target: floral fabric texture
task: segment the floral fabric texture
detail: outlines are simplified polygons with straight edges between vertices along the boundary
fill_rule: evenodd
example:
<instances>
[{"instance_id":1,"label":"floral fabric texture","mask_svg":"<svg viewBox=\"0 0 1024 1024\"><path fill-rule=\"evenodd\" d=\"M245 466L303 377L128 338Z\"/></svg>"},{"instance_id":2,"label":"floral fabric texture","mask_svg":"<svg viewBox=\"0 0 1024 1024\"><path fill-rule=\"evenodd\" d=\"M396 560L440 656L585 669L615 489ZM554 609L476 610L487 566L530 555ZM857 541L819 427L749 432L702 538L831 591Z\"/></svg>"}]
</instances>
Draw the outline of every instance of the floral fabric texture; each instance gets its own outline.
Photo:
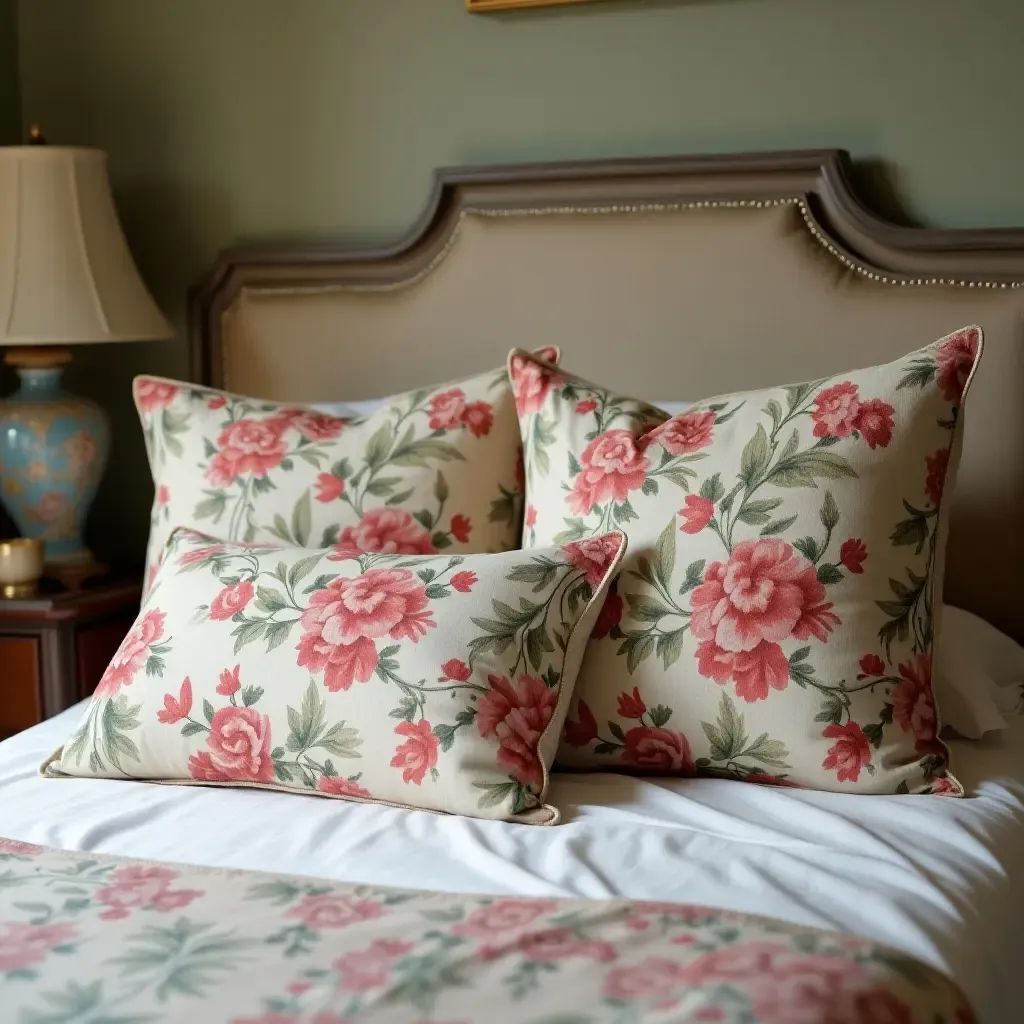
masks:
<instances>
[{"instance_id":1,"label":"floral fabric texture","mask_svg":"<svg viewBox=\"0 0 1024 1024\"><path fill-rule=\"evenodd\" d=\"M873 941L683 904L469 896L409 891L235 870L217 870L51 850L0 839L0 1001L5 1018L32 1024L71 1024L78 1021L221 1022L228 1024L412 1024L429 1020L460 1024L487 1020L500 1024L668 1022L689 1024L974 1024L975 1017L953 983L929 967Z\"/></svg>"},{"instance_id":2,"label":"floral fabric texture","mask_svg":"<svg viewBox=\"0 0 1024 1024\"><path fill-rule=\"evenodd\" d=\"M962 430L962 401L981 352L981 330L969 327L888 365L760 392L731 395L699 402L675 417L593 385L519 351L509 358L523 435L527 483L526 546L571 542L620 527L631 545L588 647L557 760L567 766L687 775L713 774L760 783L864 793L963 794L948 768L931 683L934 612L940 607L947 513Z\"/></svg>"},{"instance_id":3,"label":"floral fabric texture","mask_svg":"<svg viewBox=\"0 0 1024 1024\"><path fill-rule=\"evenodd\" d=\"M247 398L176 381L141 376L134 382L134 396L144 432L156 491L147 556L147 583L172 530L181 525L203 530L222 539L337 548L338 552L424 554L445 551L468 553L509 550L518 546L522 515L521 445L507 376L503 369L444 386L396 395L366 418L340 419L305 408ZM557 349L544 352L557 359Z\"/></svg>"},{"instance_id":4,"label":"floral fabric texture","mask_svg":"<svg viewBox=\"0 0 1024 1024\"><path fill-rule=\"evenodd\" d=\"M626 542L620 532L552 548L474 556L367 554L348 559L345 552L229 544L186 529L174 532L139 617L105 672L78 727L47 770L47 774L284 788L326 796L376 801L490 818L555 823L558 811L544 805L548 776L582 654Z\"/></svg>"}]
</instances>

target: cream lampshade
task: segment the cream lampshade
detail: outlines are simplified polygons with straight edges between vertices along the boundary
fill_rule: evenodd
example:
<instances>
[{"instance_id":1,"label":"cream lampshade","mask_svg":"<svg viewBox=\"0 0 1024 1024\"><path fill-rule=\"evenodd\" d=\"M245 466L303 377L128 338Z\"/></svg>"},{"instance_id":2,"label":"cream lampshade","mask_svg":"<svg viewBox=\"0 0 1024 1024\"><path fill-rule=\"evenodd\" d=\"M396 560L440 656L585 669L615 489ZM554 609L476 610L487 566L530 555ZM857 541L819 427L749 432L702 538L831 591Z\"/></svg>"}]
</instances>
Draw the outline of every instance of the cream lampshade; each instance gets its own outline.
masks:
<instances>
[{"instance_id":1,"label":"cream lampshade","mask_svg":"<svg viewBox=\"0 0 1024 1024\"><path fill-rule=\"evenodd\" d=\"M0 346L10 346L4 362L16 367L22 382L19 391L0 404L0 498L24 536L44 540L48 565L87 566L93 558L80 539L85 517L99 483L109 450L108 418L95 403L68 395L60 389L61 366L70 360L69 345L166 339L174 333L140 277L119 224L107 176L106 155L98 150L36 145L0 148Z\"/></svg>"}]
</instances>

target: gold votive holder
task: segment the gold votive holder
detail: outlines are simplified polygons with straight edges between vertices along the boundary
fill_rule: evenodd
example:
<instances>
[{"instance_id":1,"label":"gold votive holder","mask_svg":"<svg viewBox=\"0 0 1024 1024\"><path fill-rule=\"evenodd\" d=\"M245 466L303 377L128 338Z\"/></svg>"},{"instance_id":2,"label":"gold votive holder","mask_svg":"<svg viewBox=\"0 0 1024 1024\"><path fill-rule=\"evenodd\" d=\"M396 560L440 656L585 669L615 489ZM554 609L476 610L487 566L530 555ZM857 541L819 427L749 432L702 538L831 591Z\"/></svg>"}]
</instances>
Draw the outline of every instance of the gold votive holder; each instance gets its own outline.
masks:
<instances>
[{"instance_id":1,"label":"gold votive holder","mask_svg":"<svg viewBox=\"0 0 1024 1024\"><path fill-rule=\"evenodd\" d=\"M17 538L0 541L0 596L7 599L31 597L37 593L40 579L43 573L44 559L44 545L42 541L28 538Z\"/></svg>"}]
</instances>

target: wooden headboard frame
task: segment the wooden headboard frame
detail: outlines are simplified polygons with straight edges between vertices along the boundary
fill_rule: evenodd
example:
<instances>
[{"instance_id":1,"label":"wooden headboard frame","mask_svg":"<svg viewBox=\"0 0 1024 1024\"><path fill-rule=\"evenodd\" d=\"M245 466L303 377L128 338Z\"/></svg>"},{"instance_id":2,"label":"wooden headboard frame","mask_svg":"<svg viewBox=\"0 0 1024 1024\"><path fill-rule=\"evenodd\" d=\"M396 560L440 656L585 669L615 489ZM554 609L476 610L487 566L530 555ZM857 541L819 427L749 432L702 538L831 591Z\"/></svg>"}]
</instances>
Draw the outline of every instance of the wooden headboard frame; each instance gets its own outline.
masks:
<instances>
[{"instance_id":1,"label":"wooden headboard frame","mask_svg":"<svg viewBox=\"0 0 1024 1024\"><path fill-rule=\"evenodd\" d=\"M895 225L875 215L854 190L851 158L845 150L826 149L708 156L680 156L448 168L438 171L427 206L413 227L399 240L382 246L296 243L243 245L223 251L204 281L193 292L190 305L191 373L196 382L222 386L221 317L244 288L295 286L387 287L410 283L428 272L445 253L465 211L546 210L692 204L766 203L800 196L807 227L828 252L851 269L884 281L1010 288L1024 281L1024 229L923 229Z\"/></svg>"}]
</instances>

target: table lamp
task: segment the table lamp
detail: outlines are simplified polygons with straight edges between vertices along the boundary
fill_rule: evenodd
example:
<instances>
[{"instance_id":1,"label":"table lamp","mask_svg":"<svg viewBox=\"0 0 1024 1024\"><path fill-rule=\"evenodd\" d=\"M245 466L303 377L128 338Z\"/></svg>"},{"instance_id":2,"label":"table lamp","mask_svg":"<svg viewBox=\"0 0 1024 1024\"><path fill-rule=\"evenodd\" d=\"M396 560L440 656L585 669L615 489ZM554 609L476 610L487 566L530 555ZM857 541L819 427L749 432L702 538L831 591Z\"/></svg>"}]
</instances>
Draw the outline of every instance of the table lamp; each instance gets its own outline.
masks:
<instances>
[{"instance_id":1,"label":"table lamp","mask_svg":"<svg viewBox=\"0 0 1024 1024\"><path fill-rule=\"evenodd\" d=\"M72 345L166 339L174 333L139 276L119 223L107 177L105 153L100 150L46 146L38 128L32 128L32 145L0 148L0 347L9 347L4 362L17 370L21 388L0 404L0 500L23 536L44 541L47 573L67 580L84 579L98 569L82 538L83 527L109 455L110 420L97 403L63 392L60 379Z\"/></svg>"}]
</instances>

